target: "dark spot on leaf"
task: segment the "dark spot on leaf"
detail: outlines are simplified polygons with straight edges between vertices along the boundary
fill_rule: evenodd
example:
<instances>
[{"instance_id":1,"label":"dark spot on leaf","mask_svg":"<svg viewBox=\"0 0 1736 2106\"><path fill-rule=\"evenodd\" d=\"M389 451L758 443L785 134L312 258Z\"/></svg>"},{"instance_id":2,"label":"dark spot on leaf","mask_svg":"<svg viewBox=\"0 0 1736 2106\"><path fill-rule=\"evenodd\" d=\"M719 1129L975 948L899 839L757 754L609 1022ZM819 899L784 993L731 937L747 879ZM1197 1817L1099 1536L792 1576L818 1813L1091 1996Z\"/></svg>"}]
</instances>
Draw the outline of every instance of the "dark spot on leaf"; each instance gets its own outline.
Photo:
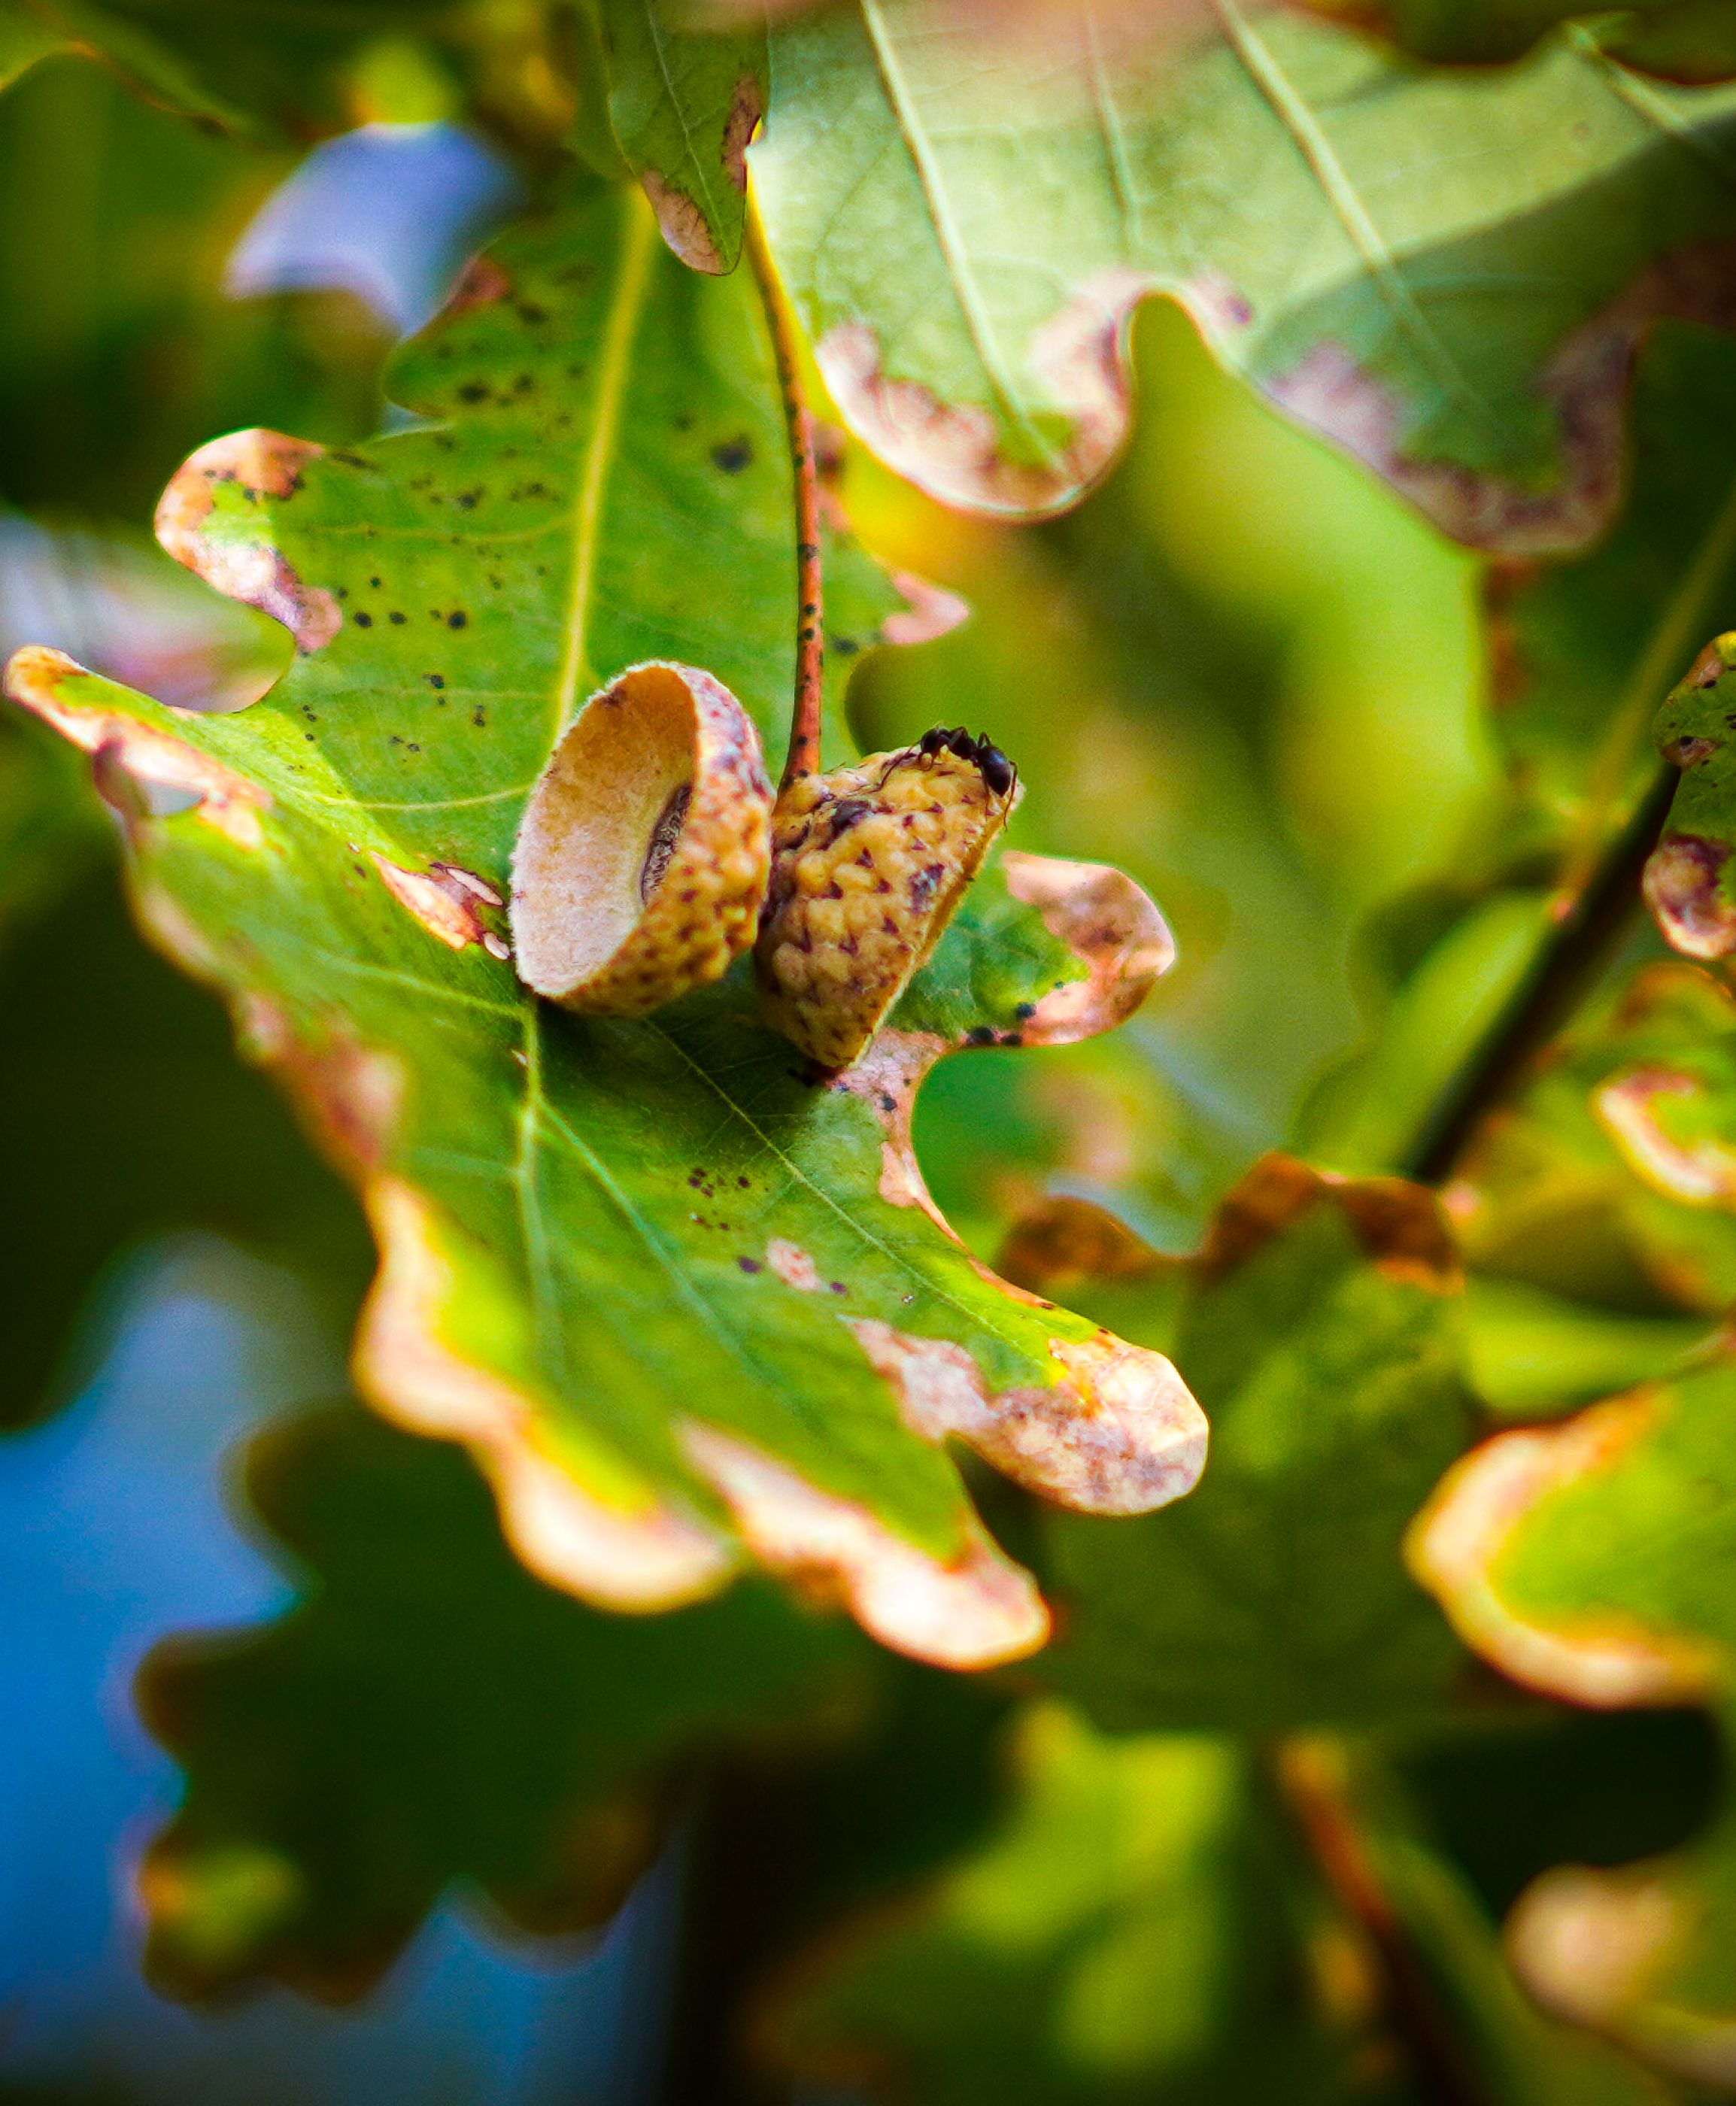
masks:
<instances>
[{"instance_id":1,"label":"dark spot on leaf","mask_svg":"<svg viewBox=\"0 0 1736 2106\"><path fill-rule=\"evenodd\" d=\"M474 727L479 728L486 727L487 719L485 706L478 704L473 710L472 720Z\"/></svg>"},{"instance_id":2,"label":"dark spot on leaf","mask_svg":"<svg viewBox=\"0 0 1736 2106\"><path fill-rule=\"evenodd\" d=\"M373 626L373 617L365 611L357 611L353 618L357 625L365 629Z\"/></svg>"},{"instance_id":3,"label":"dark spot on leaf","mask_svg":"<svg viewBox=\"0 0 1736 2106\"><path fill-rule=\"evenodd\" d=\"M750 1183L749 1179L746 1175L738 1176L737 1182L738 1187L744 1190L748 1189Z\"/></svg>"},{"instance_id":4,"label":"dark spot on leaf","mask_svg":"<svg viewBox=\"0 0 1736 2106\"><path fill-rule=\"evenodd\" d=\"M531 302L523 302L518 304L517 311L522 320L530 326L538 326L548 320L547 311L542 307Z\"/></svg>"},{"instance_id":5,"label":"dark spot on leaf","mask_svg":"<svg viewBox=\"0 0 1736 2106\"><path fill-rule=\"evenodd\" d=\"M432 688L437 690L443 689L446 684L443 676L437 674L429 674L424 677Z\"/></svg>"},{"instance_id":6,"label":"dark spot on leaf","mask_svg":"<svg viewBox=\"0 0 1736 2106\"><path fill-rule=\"evenodd\" d=\"M973 1046L985 1046L994 1042L996 1033L991 1027L978 1026L971 1028L966 1035L966 1043Z\"/></svg>"},{"instance_id":7,"label":"dark spot on leaf","mask_svg":"<svg viewBox=\"0 0 1736 2106\"><path fill-rule=\"evenodd\" d=\"M388 620L394 625L402 625L407 618L404 613L399 611L393 611L388 615Z\"/></svg>"},{"instance_id":8,"label":"dark spot on leaf","mask_svg":"<svg viewBox=\"0 0 1736 2106\"><path fill-rule=\"evenodd\" d=\"M1028 1019L1036 1013L1036 1005L1029 1001L1023 1001L1016 1006L1014 1015L1021 1021Z\"/></svg>"},{"instance_id":9,"label":"dark spot on leaf","mask_svg":"<svg viewBox=\"0 0 1736 2106\"><path fill-rule=\"evenodd\" d=\"M750 464L753 457L751 442L747 436L743 435L720 443L712 449L711 457L715 465L722 472L733 475L739 473Z\"/></svg>"},{"instance_id":10,"label":"dark spot on leaf","mask_svg":"<svg viewBox=\"0 0 1736 2106\"><path fill-rule=\"evenodd\" d=\"M856 654L861 647L859 640L851 637L841 636L832 636L828 639L829 647L836 655L846 657Z\"/></svg>"},{"instance_id":11,"label":"dark spot on leaf","mask_svg":"<svg viewBox=\"0 0 1736 2106\"><path fill-rule=\"evenodd\" d=\"M489 391L486 384L479 382L471 382L460 386L457 392L459 399L468 403L474 404L487 399Z\"/></svg>"},{"instance_id":12,"label":"dark spot on leaf","mask_svg":"<svg viewBox=\"0 0 1736 2106\"><path fill-rule=\"evenodd\" d=\"M846 1285L843 1282L833 1281L829 1284L829 1290L835 1294L843 1294L848 1292Z\"/></svg>"},{"instance_id":13,"label":"dark spot on leaf","mask_svg":"<svg viewBox=\"0 0 1736 2106\"><path fill-rule=\"evenodd\" d=\"M379 576L371 576L369 581L370 587L376 589L380 589L382 581Z\"/></svg>"},{"instance_id":14,"label":"dark spot on leaf","mask_svg":"<svg viewBox=\"0 0 1736 2106\"><path fill-rule=\"evenodd\" d=\"M447 625L453 629L462 629L467 625L468 615L463 610L455 610L446 616Z\"/></svg>"},{"instance_id":15,"label":"dark spot on leaf","mask_svg":"<svg viewBox=\"0 0 1736 2106\"><path fill-rule=\"evenodd\" d=\"M760 1262L746 1256L738 1257L737 1262L740 1269L745 1273L751 1275L759 1273L764 1269Z\"/></svg>"}]
</instances>

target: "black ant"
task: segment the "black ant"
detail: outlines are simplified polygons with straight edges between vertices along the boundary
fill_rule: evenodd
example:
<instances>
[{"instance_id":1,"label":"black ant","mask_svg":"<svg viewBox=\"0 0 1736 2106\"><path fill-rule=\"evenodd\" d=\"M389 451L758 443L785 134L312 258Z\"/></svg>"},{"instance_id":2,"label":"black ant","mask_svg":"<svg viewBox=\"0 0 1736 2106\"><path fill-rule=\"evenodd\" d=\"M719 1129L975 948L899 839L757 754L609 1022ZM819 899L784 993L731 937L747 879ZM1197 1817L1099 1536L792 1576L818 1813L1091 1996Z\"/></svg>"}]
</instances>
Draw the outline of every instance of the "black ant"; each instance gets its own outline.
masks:
<instances>
[{"instance_id":1,"label":"black ant","mask_svg":"<svg viewBox=\"0 0 1736 2106\"><path fill-rule=\"evenodd\" d=\"M925 758L931 758L945 750L958 759L976 763L989 790L998 797L1010 795L1017 780L1017 769L1001 750L993 745L985 734L974 739L962 727L949 728L936 726L922 735L916 751Z\"/></svg>"}]
</instances>

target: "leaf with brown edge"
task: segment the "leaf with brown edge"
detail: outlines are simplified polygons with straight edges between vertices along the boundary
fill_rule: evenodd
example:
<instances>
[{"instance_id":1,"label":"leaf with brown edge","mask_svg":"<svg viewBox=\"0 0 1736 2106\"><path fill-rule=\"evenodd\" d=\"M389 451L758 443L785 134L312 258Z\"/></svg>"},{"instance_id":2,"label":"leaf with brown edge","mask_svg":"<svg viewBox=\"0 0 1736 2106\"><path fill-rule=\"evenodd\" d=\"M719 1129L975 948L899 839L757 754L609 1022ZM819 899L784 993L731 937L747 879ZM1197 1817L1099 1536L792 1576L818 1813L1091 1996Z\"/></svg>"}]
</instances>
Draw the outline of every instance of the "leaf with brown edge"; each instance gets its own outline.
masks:
<instances>
[{"instance_id":1,"label":"leaf with brown edge","mask_svg":"<svg viewBox=\"0 0 1736 2106\"><path fill-rule=\"evenodd\" d=\"M1504 1433L1474 1451L1450 1473L1411 1533L1409 1561L1469 1643L1514 1678L1575 1703L1603 1706L1707 1701L1729 1736L1736 1720L1736 1615L1727 1575L1736 1557L1736 1477L1730 1463L1736 1420L1736 1362L1725 1349L1673 1379L1594 1405L1563 1423ZM1706 1836L1675 1856L1610 1872L1565 1866L1545 1874L1522 1898L1508 1926L1510 1950L1523 1980L1546 2007L1610 2035L1679 2076L1723 2089L1736 2080L1736 1821L1726 1808Z\"/></svg>"},{"instance_id":2,"label":"leaf with brown edge","mask_svg":"<svg viewBox=\"0 0 1736 2106\"><path fill-rule=\"evenodd\" d=\"M738 24L702 25L669 0L597 0L601 39L608 74L609 121L626 161L644 186L667 245L689 267L714 275L733 270L740 257L746 213L747 146L766 104L767 52L765 25L750 15Z\"/></svg>"},{"instance_id":3,"label":"leaf with brown edge","mask_svg":"<svg viewBox=\"0 0 1736 2106\"><path fill-rule=\"evenodd\" d=\"M1139 1519L1111 1525L1052 1512L1043 1517L1044 1570L1055 1590L1061 1635L1034 1671L1112 1729L1276 1731L1381 1719L1441 1705L1463 1659L1442 1620L1399 1566L1404 1527L1471 1432L1470 1401L1461 1371L1457 1259L1443 1215L1431 1193L1397 1179L1342 1180L1281 1155L1265 1158L1227 1197L1196 1259L1155 1260L1137 1274L1122 1240L1101 1308L1133 1337L1172 1351L1213 1418L1213 1463L1196 1494L1156 1526ZM1093 1310L1098 1294L1076 1284L1073 1297Z\"/></svg>"},{"instance_id":4,"label":"leaf with brown edge","mask_svg":"<svg viewBox=\"0 0 1736 2106\"><path fill-rule=\"evenodd\" d=\"M1644 895L1666 941L1689 957L1719 960L1736 951L1736 893L1732 893L1730 858L1736 843L1736 742L1732 742L1730 718L1736 707L1736 632L1729 632L1708 644L1665 702L1654 725L1654 737L1665 759L1682 771L1666 827L1645 868Z\"/></svg>"},{"instance_id":5,"label":"leaf with brown edge","mask_svg":"<svg viewBox=\"0 0 1736 2106\"><path fill-rule=\"evenodd\" d=\"M1736 293L1718 148L1736 91L1632 83L1587 38L1563 32L1500 73L1424 69L1307 10L1218 5L1183 34L1155 16L1108 25L1091 9L1056 14L1041 61L1017 74L981 25L912 0L861 0L774 25L772 112L751 158L772 244L837 406L856 433L891 466L946 502L998 515L1044 514L1073 503L1113 461L1128 428L1128 319L1141 298L1160 293L1185 307L1218 356L1290 415L1368 464L1459 540L1513 556L1586 544L1611 522L1621 494L1625 384L1635 346L1662 316L1729 324ZM1465 288L1523 282L1525 299L1468 298ZM1462 149L1443 170L1439 140Z\"/></svg>"},{"instance_id":6,"label":"leaf with brown edge","mask_svg":"<svg viewBox=\"0 0 1736 2106\"><path fill-rule=\"evenodd\" d=\"M1492 1117L1471 1145L1445 1195L1470 1266L1483 1276L1540 1288L1572 1303L1662 1313L1683 1309L1716 1317L1736 1293L1736 1006L1722 983L1703 968L1675 961L1649 964L1632 975L1609 1009L1588 1015L1567 1031L1514 1102Z\"/></svg>"},{"instance_id":7,"label":"leaf with brown edge","mask_svg":"<svg viewBox=\"0 0 1736 2106\"><path fill-rule=\"evenodd\" d=\"M502 242L466 294L403 356L392 393L428 422L345 453L231 441L184 470L169 515L193 522L179 552L219 584L340 611L339 625L249 710L195 719L37 652L14 674L14 695L74 739L163 772L217 804L128 819L135 895L147 930L231 1001L251 1051L274 1067L365 1196L382 1257L357 1343L357 1376L370 1400L402 1424L468 1443L496 1489L509 1539L541 1577L614 1607L662 1608L715 1591L749 1554L848 1605L886 1644L966 1667L1032 1651L1048 1630L1037 1587L987 1536L943 1441L954 1432L1035 1490L1124 1511L1186 1490L1204 1460L1204 1420L1167 1360L988 1275L934 1216L908 1149L908 1101L927 1066L958 1046L1006 1043L1075 984L1096 990L1051 1035L1101 1026L1144 993L1161 957L1155 910L1121 885L1118 913L1057 935L989 869L864 1062L828 1082L759 1024L746 966L647 1018L575 1015L536 1002L503 957L498 899L530 786L585 699L626 666L660 660L702 669L732 693L775 751L792 694L796 622L794 513L772 364L751 286L681 270L634 194L591 186ZM828 628L866 644L896 602L838 536ZM882 1325L947 1379L895 1380L864 1345L863 1324Z\"/></svg>"},{"instance_id":8,"label":"leaf with brown edge","mask_svg":"<svg viewBox=\"0 0 1736 2106\"><path fill-rule=\"evenodd\" d=\"M524 1927L545 1933L590 1926L606 1917L656 1848L681 1769L696 1759L826 1728L862 1705L865 1648L847 1627L805 1615L763 1580L666 1619L621 1619L585 1606L530 1577L503 1544L485 1487L457 1450L405 1437L352 1406L331 1406L259 1436L248 1453L249 1502L295 1563L298 1598L261 1624L176 1638L158 1646L141 1670L138 1693L147 1723L186 1774L181 1807L146 1853L138 1882L147 1921L145 1965L156 1986L181 1997L203 1997L266 1975L329 2001L348 2001L374 1983L444 1893L465 1882Z\"/></svg>"}]
</instances>

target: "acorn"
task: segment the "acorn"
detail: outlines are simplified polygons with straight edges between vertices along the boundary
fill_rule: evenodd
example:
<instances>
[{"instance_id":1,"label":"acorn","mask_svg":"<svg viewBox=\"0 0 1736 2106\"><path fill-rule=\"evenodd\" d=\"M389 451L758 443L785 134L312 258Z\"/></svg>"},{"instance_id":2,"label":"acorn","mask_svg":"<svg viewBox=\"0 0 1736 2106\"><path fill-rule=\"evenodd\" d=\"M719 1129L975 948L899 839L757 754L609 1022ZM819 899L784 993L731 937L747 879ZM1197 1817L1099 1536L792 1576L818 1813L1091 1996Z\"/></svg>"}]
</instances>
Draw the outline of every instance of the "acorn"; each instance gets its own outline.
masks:
<instances>
[{"instance_id":1,"label":"acorn","mask_svg":"<svg viewBox=\"0 0 1736 2106\"><path fill-rule=\"evenodd\" d=\"M529 797L514 850L511 923L517 971L531 988L576 1011L639 1016L720 975L753 942L769 867L773 799L756 728L733 694L702 670L655 661L627 669L591 698L558 741Z\"/></svg>"},{"instance_id":2,"label":"acorn","mask_svg":"<svg viewBox=\"0 0 1736 2106\"><path fill-rule=\"evenodd\" d=\"M998 748L960 729L935 728L913 746L876 755L831 773L803 773L786 782L774 813L772 875L755 953L765 1019L825 1070L842 1069L857 1060L941 934L1021 795L1016 771Z\"/></svg>"}]
</instances>

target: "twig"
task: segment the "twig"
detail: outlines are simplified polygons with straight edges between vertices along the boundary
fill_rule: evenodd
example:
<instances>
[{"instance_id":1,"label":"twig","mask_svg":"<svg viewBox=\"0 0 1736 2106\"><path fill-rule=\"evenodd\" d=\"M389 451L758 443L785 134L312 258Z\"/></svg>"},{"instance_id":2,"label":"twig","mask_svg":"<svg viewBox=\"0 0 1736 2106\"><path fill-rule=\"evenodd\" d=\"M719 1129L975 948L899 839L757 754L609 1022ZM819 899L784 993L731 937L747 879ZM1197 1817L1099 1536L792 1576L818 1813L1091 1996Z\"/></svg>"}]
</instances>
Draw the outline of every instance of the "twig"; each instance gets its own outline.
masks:
<instances>
[{"instance_id":1,"label":"twig","mask_svg":"<svg viewBox=\"0 0 1736 2106\"><path fill-rule=\"evenodd\" d=\"M1680 775L1678 768L1666 765L1656 777L1621 833L1610 842L1582 888L1568 900L1520 983L1447 1092L1436 1104L1401 1167L1406 1174L1427 1183L1446 1178L1484 1115L1506 1095L1541 1049L1554 1036L1616 948L1640 909L1640 875L1664 824Z\"/></svg>"},{"instance_id":2,"label":"twig","mask_svg":"<svg viewBox=\"0 0 1736 2106\"><path fill-rule=\"evenodd\" d=\"M1366 1935L1379 1965L1388 2014L1410 2053L1420 2095L1432 2106L1489 2106L1438 1990L1387 1890L1357 1824L1330 1750L1298 1738L1279 1744L1269 1763L1279 1793L1329 1889Z\"/></svg>"},{"instance_id":3,"label":"twig","mask_svg":"<svg viewBox=\"0 0 1736 2106\"><path fill-rule=\"evenodd\" d=\"M817 770L820 764L823 646L819 493L811 418L803 396L798 361L799 328L773 261L758 210L750 197L747 217L745 248L760 295L774 356L792 466L796 522L798 617L796 681L790 742L783 782Z\"/></svg>"}]
</instances>

